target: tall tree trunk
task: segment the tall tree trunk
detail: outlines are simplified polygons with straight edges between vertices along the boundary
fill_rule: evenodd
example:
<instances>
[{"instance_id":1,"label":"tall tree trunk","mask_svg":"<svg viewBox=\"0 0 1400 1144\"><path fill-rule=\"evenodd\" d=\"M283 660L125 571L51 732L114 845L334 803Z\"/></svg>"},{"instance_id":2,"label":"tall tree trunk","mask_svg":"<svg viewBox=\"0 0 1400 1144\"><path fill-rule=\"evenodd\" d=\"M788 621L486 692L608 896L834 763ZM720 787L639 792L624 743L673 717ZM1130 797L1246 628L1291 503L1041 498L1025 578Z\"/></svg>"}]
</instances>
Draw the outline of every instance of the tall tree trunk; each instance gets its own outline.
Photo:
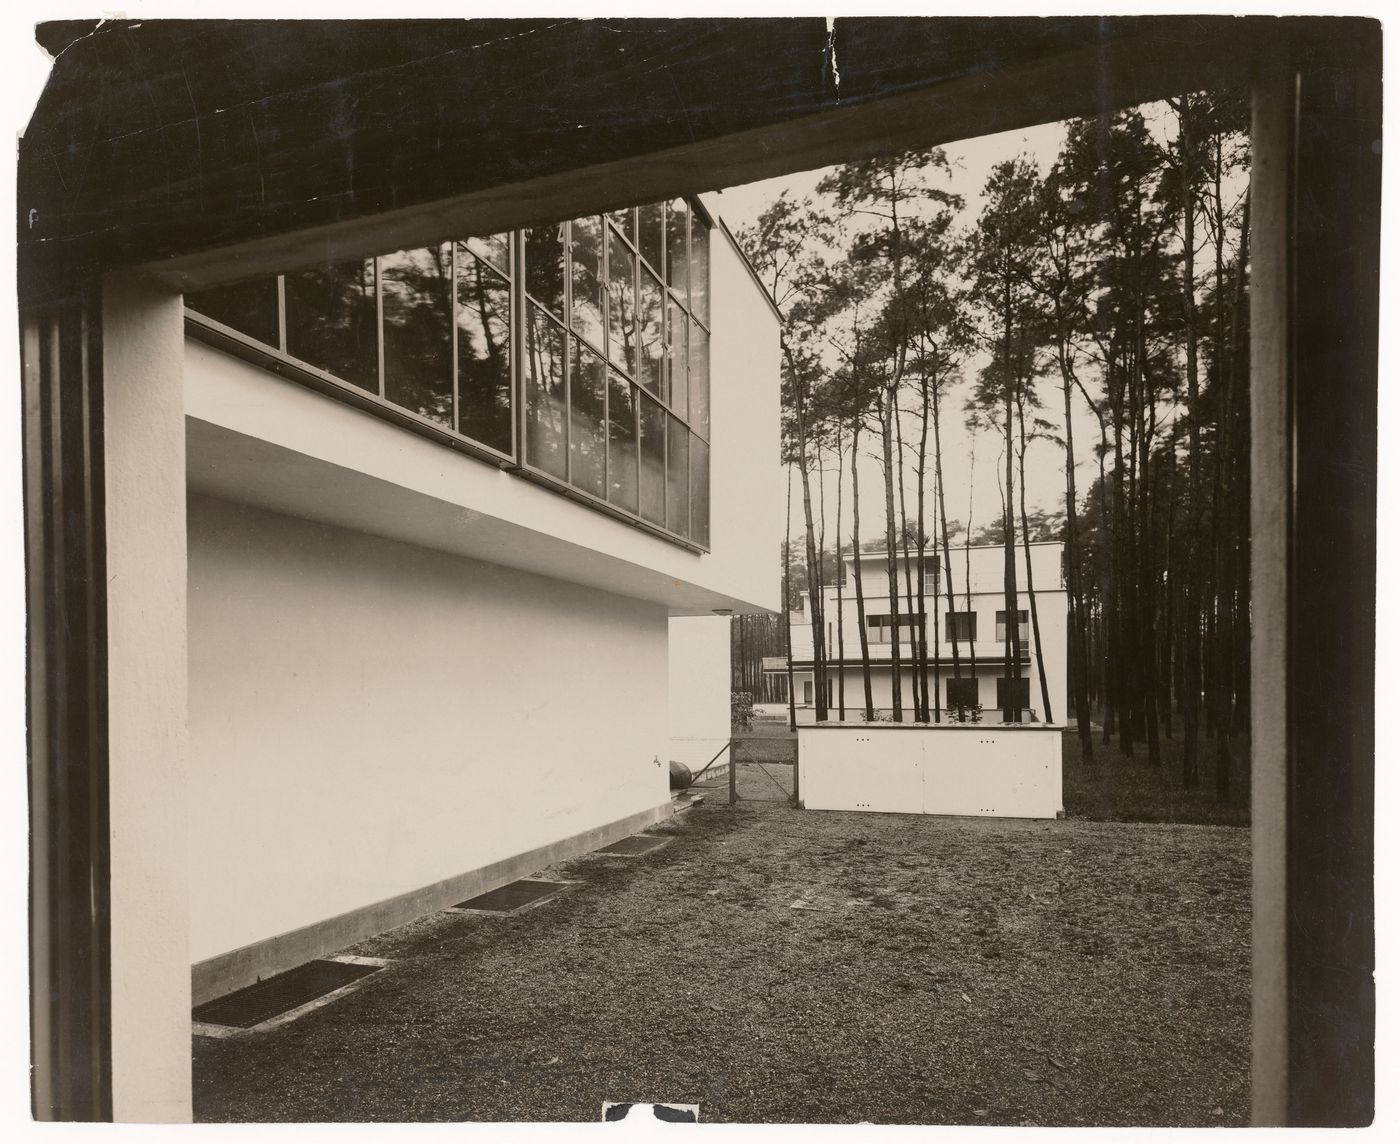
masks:
<instances>
[{"instance_id":1,"label":"tall tree trunk","mask_svg":"<svg viewBox=\"0 0 1400 1144\"><path fill-rule=\"evenodd\" d=\"M811 616L813 657L813 673L817 722L825 722L827 717L825 677L824 617L822 607L823 602L819 583L820 573L817 555L809 469L805 399L802 386L797 383L797 370L789 355L790 368L794 375L795 408L798 433L798 467L801 478L807 559L809 608Z\"/></svg>"},{"instance_id":2,"label":"tall tree trunk","mask_svg":"<svg viewBox=\"0 0 1400 1144\"><path fill-rule=\"evenodd\" d=\"M836 628L837 652L837 685L838 721L845 723L845 684L846 678L844 644L844 587L845 573L842 556L842 502L844 478L840 431L838 426L836 444L838 461L836 543L836 593L837 605Z\"/></svg>"},{"instance_id":3,"label":"tall tree trunk","mask_svg":"<svg viewBox=\"0 0 1400 1144\"><path fill-rule=\"evenodd\" d=\"M884 396L881 429L884 470L886 524L886 562L890 616L890 648L892 717L894 722L903 722L902 687L902 661L900 647L900 604L895 542L894 484L895 480L893 451L896 410L894 390L888 390Z\"/></svg>"},{"instance_id":4,"label":"tall tree trunk","mask_svg":"<svg viewBox=\"0 0 1400 1144\"><path fill-rule=\"evenodd\" d=\"M964 574L965 611L969 617L973 617L970 567L970 556L974 494L973 474L975 473L975 447L976 439L974 430L970 446L968 520L967 525L967 541L964 545ZM969 662L972 678L976 680L976 666L974 618L969 620L967 637Z\"/></svg>"},{"instance_id":5,"label":"tall tree trunk","mask_svg":"<svg viewBox=\"0 0 1400 1144\"><path fill-rule=\"evenodd\" d=\"M921 371L921 416L917 466L918 486L916 511L918 548L917 573L919 588L916 628L918 634L920 690L920 700L924 721L939 722L938 671L935 667L933 685L934 701L931 709L929 691L929 631L926 596L927 586L926 487L927 449L930 410L929 405L928 352L925 344L924 367ZM938 656L936 625L934 639L935 658ZM935 606L937 600L935 576Z\"/></svg>"},{"instance_id":6,"label":"tall tree trunk","mask_svg":"<svg viewBox=\"0 0 1400 1144\"><path fill-rule=\"evenodd\" d=\"M903 462L904 448L899 412L896 405L896 441L898 452L900 532L905 584L905 615L909 617L911 629L915 627L917 615L912 588L913 581L905 491L904 467ZM909 646L911 667L911 699L914 711L914 722L928 721L921 705L919 679L921 672L919 632L911 630Z\"/></svg>"},{"instance_id":7,"label":"tall tree trunk","mask_svg":"<svg viewBox=\"0 0 1400 1144\"><path fill-rule=\"evenodd\" d=\"M953 617L956 608L951 560L951 554L942 460L939 396L939 388L935 380L931 399L934 440L935 481L938 504L938 513L943 557L943 577L947 603L949 632L953 661L954 679L963 679L962 664L956 627ZM941 663L941 643L937 643L937 614L935 610L935 647Z\"/></svg>"},{"instance_id":8,"label":"tall tree trunk","mask_svg":"<svg viewBox=\"0 0 1400 1144\"><path fill-rule=\"evenodd\" d=\"M862 677L864 692L865 718L868 723L875 720L873 703L871 671L868 640L868 632L860 560L861 549L859 535L860 516L858 470L858 444L860 425L858 416L853 423L852 444L852 504L853 526L852 550L854 566L859 641L861 650Z\"/></svg>"},{"instance_id":9,"label":"tall tree trunk","mask_svg":"<svg viewBox=\"0 0 1400 1144\"><path fill-rule=\"evenodd\" d=\"M1073 432L1072 401L1073 368L1069 360L1065 332L1065 322L1056 296L1057 324L1061 333L1057 341L1057 354L1061 373L1065 429L1066 510L1066 536L1065 569L1069 601L1069 641L1070 665L1078 731L1083 759L1088 761L1093 759L1093 738L1090 723L1090 699L1088 621L1081 596L1075 454Z\"/></svg>"},{"instance_id":10,"label":"tall tree trunk","mask_svg":"<svg viewBox=\"0 0 1400 1144\"><path fill-rule=\"evenodd\" d=\"M1018 595L1015 562L1015 527L1014 523L1013 410L1014 368L1012 358L1012 340L1011 279L1009 265L1004 278L1004 370L1003 383L1005 387L1005 511L1003 520L1004 532L1004 590L1006 617L1005 686L1004 691L1003 722L1018 724L1021 720L1019 689L1021 647L1017 615Z\"/></svg>"},{"instance_id":11,"label":"tall tree trunk","mask_svg":"<svg viewBox=\"0 0 1400 1144\"><path fill-rule=\"evenodd\" d=\"M1018 385L1018 401L1019 443L1018 458L1021 531L1026 570L1026 581L1034 650L1043 705L1043 718L1046 723L1054 723L1053 709L1049 693L1042 646L1032 560L1030 548L1030 535L1025 493L1025 454L1027 446L1025 423L1024 394ZM1019 628L1018 616L1012 618Z\"/></svg>"},{"instance_id":12,"label":"tall tree trunk","mask_svg":"<svg viewBox=\"0 0 1400 1144\"><path fill-rule=\"evenodd\" d=\"M796 711L791 635L791 594L790 579L791 557L791 503L792 473L789 465L787 485L787 519L784 549L784 627L789 716L789 731L796 731Z\"/></svg>"}]
</instances>

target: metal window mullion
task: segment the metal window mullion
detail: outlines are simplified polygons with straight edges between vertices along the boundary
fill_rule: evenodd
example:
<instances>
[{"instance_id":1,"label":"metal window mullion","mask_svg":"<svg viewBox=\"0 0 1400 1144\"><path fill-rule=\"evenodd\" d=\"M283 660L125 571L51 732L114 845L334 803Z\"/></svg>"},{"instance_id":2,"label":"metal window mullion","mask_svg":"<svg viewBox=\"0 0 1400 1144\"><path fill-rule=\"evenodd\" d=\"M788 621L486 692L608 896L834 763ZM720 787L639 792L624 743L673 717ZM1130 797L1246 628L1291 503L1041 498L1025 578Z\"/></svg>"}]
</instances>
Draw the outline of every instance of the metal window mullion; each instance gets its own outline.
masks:
<instances>
[{"instance_id":1,"label":"metal window mullion","mask_svg":"<svg viewBox=\"0 0 1400 1144\"><path fill-rule=\"evenodd\" d=\"M563 363L564 383L564 431L565 483L574 484L573 475L571 386L574 360L577 355L573 325L572 244L572 220L563 222L563 257L564 359Z\"/></svg>"},{"instance_id":2,"label":"metal window mullion","mask_svg":"<svg viewBox=\"0 0 1400 1144\"><path fill-rule=\"evenodd\" d=\"M640 488L642 471L641 428L641 399L637 392L637 388L633 382L625 379L625 383L633 388L634 424L634 451L636 459L634 482L635 502L637 506L636 513L638 517L642 516L641 507ZM663 528L664 526L664 500L663 502Z\"/></svg>"},{"instance_id":3,"label":"metal window mullion","mask_svg":"<svg viewBox=\"0 0 1400 1144\"><path fill-rule=\"evenodd\" d=\"M609 350L610 300L607 287L607 223L605 218L602 233L602 249L600 253L600 270L602 330L603 398L603 428L604 480L603 499L611 501L611 485L612 451L610 406L611 380L611 366Z\"/></svg>"},{"instance_id":4,"label":"metal window mullion","mask_svg":"<svg viewBox=\"0 0 1400 1144\"><path fill-rule=\"evenodd\" d=\"M456 432L463 433L460 418L459 383L458 313L458 244L456 240L449 240L449 291L451 398L451 425ZM487 316L483 313L482 317L483 327Z\"/></svg>"},{"instance_id":5,"label":"metal window mullion","mask_svg":"<svg viewBox=\"0 0 1400 1144\"><path fill-rule=\"evenodd\" d=\"M278 274L276 282L277 289L278 350L287 354L286 286L284 274Z\"/></svg>"},{"instance_id":6,"label":"metal window mullion","mask_svg":"<svg viewBox=\"0 0 1400 1144\"><path fill-rule=\"evenodd\" d=\"M510 231L510 251L511 275L509 283L510 312L509 316L510 340L512 347L511 375L512 423L512 455L517 467L525 464L526 421L527 416L525 375L526 363L526 346L525 329L529 316L525 292L524 253L524 230Z\"/></svg>"},{"instance_id":7,"label":"metal window mullion","mask_svg":"<svg viewBox=\"0 0 1400 1144\"><path fill-rule=\"evenodd\" d=\"M373 260L376 304L377 354L378 395L387 401L385 374L384 332L383 318L384 314L382 281L381 258L377 255Z\"/></svg>"}]
</instances>

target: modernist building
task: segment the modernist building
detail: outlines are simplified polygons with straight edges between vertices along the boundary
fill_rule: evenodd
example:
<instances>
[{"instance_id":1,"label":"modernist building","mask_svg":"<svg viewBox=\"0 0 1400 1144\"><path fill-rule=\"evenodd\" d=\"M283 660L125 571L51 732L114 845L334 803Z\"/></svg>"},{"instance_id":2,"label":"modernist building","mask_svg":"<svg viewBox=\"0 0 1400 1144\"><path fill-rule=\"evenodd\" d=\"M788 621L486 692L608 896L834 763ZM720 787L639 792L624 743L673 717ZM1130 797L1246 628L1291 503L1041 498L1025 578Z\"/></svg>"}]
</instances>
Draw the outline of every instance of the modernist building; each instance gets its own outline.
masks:
<instances>
[{"instance_id":1,"label":"modernist building","mask_svg":"<svg viewBox=\"0 0 1400 1144\"><path fill-rule=\"evenodd\" d=\"M188 490L190 794L200 813L190 839L190 954L195 1004L380 929L632 831L669 813L667 759L694 760L728 735L728 668L707 651L727 651L727 622L711 613L772 605L762 537L776 492L777 320L741 254L701 201L680 198L487 235L448 235L433 244L252 279L185 296L184 393ZM671 662L687 676L668 689Z\"/></svg>"},{"instance_id":2,"label":"modernist building","mask_svg":"<svg viewBox=\"0 0 1400 1144\"><path fill-rule=\"evenodd\" d=\"M623 224L593 231L638 256L633 306L645 310L643 262L710 346L709 434L673 392L654 392L640 356L614 364L610 341L529 282L529 238L509 240L524 267L468 242L727 186L1225 86L1251 86L1250 306L1251 532L1253 639L1254 1095L1256 1123L1363 1124L1373 1109L1373 764L1376 404L1381 136L1380 23L1347 18L1182 17L1101 18L315 21L55 20L37 29L54 69L18 147L17 211L29 656L28 721L35 1114L45 1119L189 1119L190 964L316 926L330 908L356 918L371 894L393 903L415 881L656 810L662 781L636 773L665 756L667 624L702 624L714 608L778 607L771 571L777 490L760 479L777 444L744 436L776 421L773 353L725 350L726 329L772 322L734 254L711 233L710 321ZM507 421L489 388L500 369L467 306L448 385L403 373L402 346L431 341L399 324L416 255L376 268L375 361L325 352L346 330L307 335L308 294L351 290L343 270L310 282L292 276L359 260L359 345L369 324L367 259L451 243L456 266L541 305L511 318L514 417L526 353L561 352L534 422ZM571 341L593 376L577 384L635 401L667 426L661 510L638 412L636 510L604 457L601 495L593 429L572 452ZM277 331L255 331L261 365L188 333L182 296L281 276ZM189 854L214 817L242 814L259 830L217 827L207 844L263 867L263 883L240 880L229 923L202 912L210 859ZM364 831L332 857L314 851L350 798L394 827L392 838ZM584 812L551 814L527 783L582 783L559 753L599 773ZM359 408L316 389L321 370L367 395ZM689 493L709 451L709 535ZM325 888L354 874L365 897L333 904ZM684 448L687 520L668 482ZM238 770L264 784L261 806L234 782ZM510 704L498 717L475 697L482 691ZM441 301L414 320L441 327Z\"/></svg>"},{"instance_id":3,"label":"modernist building","mask_svg":"<svg viewBox=\"0 0 1400 1144\"><path fill-rule=\"evenodd\" d=\"M1016 546L1020 669L1006 676L1007 633L1004 582L1004 548L1000 545L950 548L953 602L950 609L940 553L926 555L922 590L919 583L917 556L896 553L894 562L901 593L895 607L890 604L887 553L866 551L843 562L841 585L822 588L828 719L838 721L843 678L846 721L864 718L864 687L856 577L860 577L873 704L879 719L892 715L895 635L898 639L903 719L912 721L918 672L914 663L920 611L925 617L929 702L943 722L979 708L981 721L1000 722L1007 688L1016 688L1023 721L1067 721L1067 594L1063 579L1063 544L1057 541L1029 545L1039 639L1037 648L1031 620L1025 548ZM810 722L816 716L812 614L809 593L803 590L791 619L794 694L799 722ZM765 672L786 672L785 659L766 659ZM1044 695L1038 678L1043 664L1046 682Z\"/></svg>"}]
</instances>

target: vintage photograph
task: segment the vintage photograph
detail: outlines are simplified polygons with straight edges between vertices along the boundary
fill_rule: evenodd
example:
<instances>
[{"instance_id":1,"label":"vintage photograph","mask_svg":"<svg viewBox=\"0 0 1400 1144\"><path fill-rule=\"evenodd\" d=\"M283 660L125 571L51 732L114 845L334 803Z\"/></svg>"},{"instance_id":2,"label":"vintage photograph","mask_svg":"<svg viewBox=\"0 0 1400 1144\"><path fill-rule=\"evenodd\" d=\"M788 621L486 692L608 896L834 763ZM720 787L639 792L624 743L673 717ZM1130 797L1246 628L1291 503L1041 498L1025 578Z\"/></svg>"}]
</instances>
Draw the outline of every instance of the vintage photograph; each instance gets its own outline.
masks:
<instances>
[{"instance_id":1,"label":"vintage photograph","mask_svg":"<svg viewBox=\"0 0 1400 1144\"><path fill-rule=\"evenodd\" d=\"M1381 25L1365 18L1272 16L607 18L60 20L36 27L52 70L19 144L17 202L28 686L31 1097L34 1120L209 1123L603 1121L1129 1127L1370 1124L1375 1108L1373 830Z\"/></svg>"}]
</instances>

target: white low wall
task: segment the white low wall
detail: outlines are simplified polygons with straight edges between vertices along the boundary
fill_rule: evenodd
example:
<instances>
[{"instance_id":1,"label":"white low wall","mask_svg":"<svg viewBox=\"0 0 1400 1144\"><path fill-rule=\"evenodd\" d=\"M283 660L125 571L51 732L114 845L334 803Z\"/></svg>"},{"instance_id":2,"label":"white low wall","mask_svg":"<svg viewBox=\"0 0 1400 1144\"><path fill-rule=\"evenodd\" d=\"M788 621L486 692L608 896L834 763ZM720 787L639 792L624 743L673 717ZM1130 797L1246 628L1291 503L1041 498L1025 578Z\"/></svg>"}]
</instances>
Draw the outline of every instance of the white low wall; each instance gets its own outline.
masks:
<instances>
[{"instance_id":1,"label":"white low wall","mask_svg":"<svg viewBox=\"0 0 1400 1144\"><path fill-rule=\"evenodd\" d=\"M984 726L799 726L799 796L806 809L857 810L967 816L1053 818L1063 811L1061 747L1062 728L1058 725Z\"/></svg>"},{"instance_id":2,"label":"white low wall","mask_svg":"<svg viewBox=\"0 0 1400 1144\"><path fill-rule=\"evenodd\" d=\"M667 617L662 606L197 495L189 500L190 957L195 963L484 866L668 803Z\"/></svg>"},{"instance_id":3,"label":"white low wall","mask_svg":"<svg viewBox=\"0 0 1400 1144\"><path fill-rule=\"evenodd\" d=\"M729 618L711 617L672 617L669 624L670 759L685 764L694 774L702 770L730 739L731 638ZM728 761L724 756L708 774L721 773Z\"/></svg>"}]
</instances>

